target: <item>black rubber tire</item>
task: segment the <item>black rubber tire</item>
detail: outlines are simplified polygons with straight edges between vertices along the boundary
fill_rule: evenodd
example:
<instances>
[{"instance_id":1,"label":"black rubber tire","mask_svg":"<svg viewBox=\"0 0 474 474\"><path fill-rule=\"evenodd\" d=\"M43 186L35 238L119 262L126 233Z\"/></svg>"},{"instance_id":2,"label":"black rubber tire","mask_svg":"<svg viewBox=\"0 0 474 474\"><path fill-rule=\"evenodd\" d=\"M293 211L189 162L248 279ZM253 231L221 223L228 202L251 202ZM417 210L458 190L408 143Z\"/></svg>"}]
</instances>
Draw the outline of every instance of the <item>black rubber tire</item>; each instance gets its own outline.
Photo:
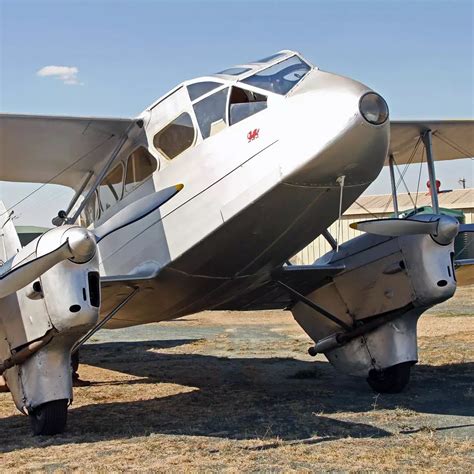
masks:
<instances>
[{"instance_id":1,"label":"black rubber tire","mask_svg":"<svg viewBox=\"0 0 474 474\"><path fill-rule=\"evenodd\" d=\"M368 375L367 382L374 391L378 393L386 393L390 394L399 393L405 388L409 381L411 369L413 362L405 362L387 368L379 371L379 370L372 369Z\"/></svg>"},{"instance_id":2,"label":"black rubber tire","mask_svg":"<svg viewBox=\"0 0 474 474\"><path fill-rule=\"evenodd\" d=\"M40 435L54 435L63 433L66 427L68 406L69 400L67 399L63 399L61 400L57 400L45 403L35 408L29 415L30 420L33 433L35 436Z\"/></svg>"}]
</instances>

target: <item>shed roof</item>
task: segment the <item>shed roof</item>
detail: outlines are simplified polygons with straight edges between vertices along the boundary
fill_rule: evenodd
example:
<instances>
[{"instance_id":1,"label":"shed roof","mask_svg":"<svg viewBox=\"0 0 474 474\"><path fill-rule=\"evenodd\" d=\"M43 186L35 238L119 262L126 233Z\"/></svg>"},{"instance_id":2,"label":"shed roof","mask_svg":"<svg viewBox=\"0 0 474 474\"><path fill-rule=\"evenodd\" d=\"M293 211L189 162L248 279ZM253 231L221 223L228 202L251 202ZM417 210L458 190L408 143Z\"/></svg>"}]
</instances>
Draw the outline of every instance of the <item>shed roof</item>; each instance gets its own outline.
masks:
<instances>
[{"instance_id":1,"label":"shed roof","mask_svg":"<svg viewBox=\"0 0 474 474\"><path fill-rule=\"evenodd\" d=\"M354 202L344 214L345 216L352 215L368 214L372 213L377 214L387 214L393 212L393 204L391 198L391 194L386 194L382 195L364 195ZM474 209L474 188L458 189L439 193L439 205L444 208L451 209ZM399 211L403 211L414 208L413 203L407 193L399 193L398 198ZM428 193L420 192L417 196L414 192L411 196L416 203L418 207L427 206L431 206L431 197Z\"/></svg>"},{"instance_id":2,"label":"shed roof","mask_svg":"<svg viewBox=\"0 0 474 474\"><path fill-rule=\"evenodd\" d=\"M46 227L32 226L23 226L19 225L21 226L15 226L16 229L18 234L25 234L32 233L30 234L40 233L44 233L50 229Z\"/></svg>"}]
</instances>

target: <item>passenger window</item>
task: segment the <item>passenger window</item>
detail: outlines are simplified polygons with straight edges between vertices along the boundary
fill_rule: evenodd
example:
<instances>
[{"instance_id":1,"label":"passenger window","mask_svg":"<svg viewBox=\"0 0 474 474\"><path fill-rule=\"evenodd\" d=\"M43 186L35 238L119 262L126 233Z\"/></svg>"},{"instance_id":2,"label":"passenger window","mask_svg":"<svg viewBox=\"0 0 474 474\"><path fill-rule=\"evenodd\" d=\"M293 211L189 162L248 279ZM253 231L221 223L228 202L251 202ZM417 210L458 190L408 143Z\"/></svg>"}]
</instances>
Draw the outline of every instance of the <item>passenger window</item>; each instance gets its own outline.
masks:
<instances>
[{"instance_id":1,"label":"passenger window","mask_svg":"<svg viewBox=\"0 0 474 474\"><path fill-rule=\"evenodd\" d=\"M205 139L227 127L226 120L226 107L228 88L226 88L207 97L198 102L193 106L203 139Z\"/></svg>"},{"instance_id":2,"label":"passenger window","mask_svg":"<svg viewBox=\"0 0 474 474\"><path fill-rule=\"evenodd\" d=\"M230 125L237 123L246 118L259 112L267 107L267 96L236 87L232 87L232 89L229 104L229 117Z\"/></svg>"},{"instance_id":3,"label":"passenger window","mask_svg":"<svg viewBox=\"0 0 474 474\"><path fill-rule=\"evenodd\" d=\"M157 160L150 154L146 148L140 147L131 154L128 160L124 189L124 193L129 193L135 189L155 172L157 168Z\"/></svg>"},{"instance_id":4,"label":"passenger window","mask_svg":"<svg viewBox=\"0 0 474 474\"><path fill-rule=\"evenodd\" d=\"M154 136L153 143L156 149L165 155L167 158L172 159L174 158L183 152L193 144L195 139L195 132L191 117L188 113L184 112L173 121L162 129Z\"/></svg>"},{"instance_id":5,"label":"passenger window","mask_svg":"<svg viewBox=\"0 0 474 474\"><path fill-rule=\"evenodd\" d=\"M101 207L104 211L111 207L114 204L122 197L123 179L123 166L124 165L120 164L112 170L103 180L100 185L99 190L99 195Z\"/></svg>"},{"instance_id":6,"label":"passenger window","mask_svg":"<svg viewBox=\"0 0 474 474\"><path fill-rule=\"evenodd\" d=\"M204 82L200 82L188 85L187 87L188 91L191 101L193 101L199 97L222 85L217 82L208 81Z\"/></svg>"},{"instance_id":7,"label":"passenger window","mask_svg":"<svg viewBox=\"0 0 474 474\"><path fill-rule=\"evenodd\" d=\"M97 195L96 191L90 198L83 210L80 217L80 221L82 226L87 228L95 221L99 218L99 209Z\"/></svg>"}]
</instances>

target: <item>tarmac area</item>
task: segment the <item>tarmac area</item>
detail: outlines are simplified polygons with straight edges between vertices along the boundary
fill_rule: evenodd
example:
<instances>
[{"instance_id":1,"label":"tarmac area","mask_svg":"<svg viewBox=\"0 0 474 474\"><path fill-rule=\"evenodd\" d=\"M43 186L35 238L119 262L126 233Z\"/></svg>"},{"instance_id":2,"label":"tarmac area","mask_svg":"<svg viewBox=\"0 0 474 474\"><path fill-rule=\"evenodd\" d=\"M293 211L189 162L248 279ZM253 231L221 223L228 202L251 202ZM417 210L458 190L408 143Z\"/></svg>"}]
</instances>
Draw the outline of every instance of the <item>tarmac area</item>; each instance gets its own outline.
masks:
<instances>
[{"instance_id":1,"label":"tarmac area","mask_svg":"<svg viewBox=\"0 0 474 474\"><path fill-rule=\"evenodd\" d=\"M295 322L290 312L215 312L189 316L180 320L120 330L99 332L81 351L80 378L91 381L91 386L75 388L75 400L70 409L67 433L52 437L32 437L28 419L17 412L8 393L0 393L0 470L66 472L70 471L247 472L381 471L474 472L474 404L474 287L459 288L456 297L422 316L419 323L419 362L412 370L411 382L403 393L395 395L376 395L363 379L338 374L323 357L312 358L306 353L311 341Z\"/></svg>"}]
</instances>

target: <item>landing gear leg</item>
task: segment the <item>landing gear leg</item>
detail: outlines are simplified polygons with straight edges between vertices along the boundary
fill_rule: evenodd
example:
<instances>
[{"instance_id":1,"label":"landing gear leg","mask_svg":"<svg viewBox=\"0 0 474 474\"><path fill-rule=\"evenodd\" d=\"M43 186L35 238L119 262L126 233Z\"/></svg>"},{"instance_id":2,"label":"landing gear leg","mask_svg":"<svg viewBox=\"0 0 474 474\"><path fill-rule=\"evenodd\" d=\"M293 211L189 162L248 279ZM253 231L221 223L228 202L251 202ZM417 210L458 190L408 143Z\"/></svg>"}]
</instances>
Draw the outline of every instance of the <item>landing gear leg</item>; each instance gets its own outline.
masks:
<instances>
[{"instance_id":1,"label":"landing gear leg","mask_svg":"<svg viewBox=\"0 0 474 474\"><path fill-rule=\"evenodd\" d=\"M73 386L76 387L90 386L91 385L90 381L88 381L80 379L78 371L80 361L79 360L79 351L75 351L71 356L71 364L72 378Z\"/></svg>"},{"instance_id":2,"label":"landing gear leg","mask_svg":"<svg viewBox=\"0 0 474 474\"><path fill-rule=\"evenodd\" d=\"M35 435L54 435L62 433L65 429L67 420L67 412L69 400L64 399L62 400L57 400L45 403L35 408L29 415L34 436Z\"/></svg>"},{"instance_id":3,"label":"landing gear leg","mask_svg":"<svg viewBox=\"0 0 474 474\"><path fill-rule=\"evenodd\" d=\"M3 376L0 375L0 393L5 392L9 392L9 389L7 384Z\"/></svg>"},{"instance_id":4,"label":"landing gear leg","mask_svg":"<svg viewBox=\"0 0 474 474\"><path fill-rule=\"evenodd\" d=\"M387 368L382 370L377 370L373 369L369 371L367 382L374 391L380 393L391 393L389 394L400 393L408 383L410 378L410 373L413 362L404 362Z\"/></svg>"}]
</instances>

